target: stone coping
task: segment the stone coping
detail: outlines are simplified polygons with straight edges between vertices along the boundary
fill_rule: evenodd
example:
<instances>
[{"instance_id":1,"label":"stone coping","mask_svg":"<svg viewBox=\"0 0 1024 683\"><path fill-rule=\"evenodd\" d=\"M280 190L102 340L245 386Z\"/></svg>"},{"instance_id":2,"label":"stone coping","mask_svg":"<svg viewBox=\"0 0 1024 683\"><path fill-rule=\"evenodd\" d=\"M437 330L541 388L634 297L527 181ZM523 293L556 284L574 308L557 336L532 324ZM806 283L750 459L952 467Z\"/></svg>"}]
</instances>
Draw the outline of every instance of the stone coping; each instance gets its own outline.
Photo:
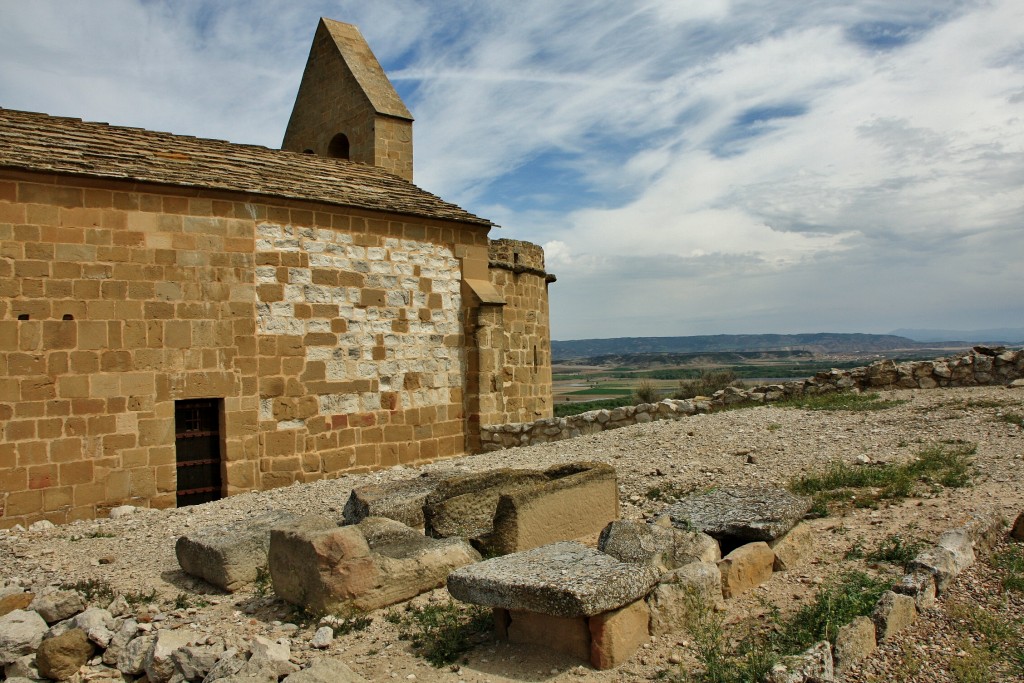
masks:
<instances>
[{"instance_id":1,"label":"stone coping","mask_svg":"<svg viewBox=\"0 0 1024 683\"><path fill-rule=\"evenodd\" d=\"M656 569L643 565L621 562L611 556L578 543L570 541L557 543L463 567L448 575L448 590L457 599L465 602L510 610L527 611L568 618L588 617L622 607L645 596L658 582L659 574Z\"/></svg>"}]
</instances>

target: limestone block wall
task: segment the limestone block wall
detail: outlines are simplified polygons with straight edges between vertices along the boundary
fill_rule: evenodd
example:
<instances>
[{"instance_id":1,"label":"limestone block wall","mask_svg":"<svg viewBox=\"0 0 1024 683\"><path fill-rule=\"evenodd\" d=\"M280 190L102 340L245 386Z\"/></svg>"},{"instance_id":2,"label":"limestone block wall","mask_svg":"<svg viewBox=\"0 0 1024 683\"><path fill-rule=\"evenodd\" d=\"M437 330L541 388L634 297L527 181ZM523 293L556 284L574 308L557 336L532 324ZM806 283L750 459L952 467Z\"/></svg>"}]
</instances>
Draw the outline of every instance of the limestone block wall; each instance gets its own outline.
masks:
<instances>
[{"instance_id":1,"label":"limestone block wall","mask_svg":"<svg viewBox=\"0 0 1024 683\"><path fill-rule=\"evenodd\" d=\"M929 361L914 361L899 363L887 360L851 370L833 370L821 372L809 379L756 387L748 390L732 387L716 392L713 396L682 400L667 399L657 403L590 411L572 416L481 427L481 449L487 451L552 442L631 425L666 419L680 419L699 413L705 413L739 403L766 403L807 395L854 389L863 390L904 388L911 389L995 385L1024 382L1024 350L991 349L977 347L968 354Z\"/></svg>"},{"instance_id":2,"label":"limestone block wall","mask_svg":"<svg viewBox=\"0 0 1024 683\"><path fill-rule=\"evenodd\" d=\"M550 330L547 286L555 279L545 271L543 248L536 245L518 240L500 239L491 241L489 247L489 269L491 282L506 301L499 319L493 320L492 339L488 348L501 350L500 358L494 359L497 366L493 390L495 397L490 409L482 413L481 424L500 424L546 418L552 416Z\"/></svg>"},{"instance_id":3,"label":"limestone block wall","mask_svg":"<svg viewBox=\"0 0 1024 683\"><path fill-rule=\"evenodd\" d=\"M5 171L0 177L0 527L46 519L57 522L93 517L120 503L164 507L176 505L175 404L180 400L206 398L218 400L221 468L225 494L333 476L342 471L429 460L465 452L465 348L456 246L469 244L486 249L486 228L297 202L276 202L222 193Z\"/></svg>"}]
</instances>

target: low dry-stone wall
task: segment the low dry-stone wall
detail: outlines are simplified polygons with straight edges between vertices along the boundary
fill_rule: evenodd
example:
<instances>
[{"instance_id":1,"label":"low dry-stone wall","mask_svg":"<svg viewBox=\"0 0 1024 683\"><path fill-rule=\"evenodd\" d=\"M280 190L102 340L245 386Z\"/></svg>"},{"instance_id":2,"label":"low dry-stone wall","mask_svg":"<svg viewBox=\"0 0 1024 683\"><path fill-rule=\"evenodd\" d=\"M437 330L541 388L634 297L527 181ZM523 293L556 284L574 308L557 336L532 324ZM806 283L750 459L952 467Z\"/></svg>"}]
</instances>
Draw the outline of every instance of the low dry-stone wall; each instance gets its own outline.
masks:
<instances>
[{"instance_id":1,"label":"low dry-stone wall","mask_svg":"<svg viewBox=\"0 0 1024 683\"><path fill-rule=\"evenodd\" d=\"M745 389L731 387L715 392L712 396L681 400L668 399L658 402L591 411L568 417L544 419L534 422L481 426L482 450L487 451L552 442L655 420L678 419L700 413L706 413L739 403L765 403L836 391L890 389L898 388L917 389L1017 384L1024 384L1024 350L1007 350L1003 348L974 347L970 353L936 360L897 363L891 360L879 361L868 366L847 370L834 369L817 373L811 378Z\"/></svg>"}]
</instances>

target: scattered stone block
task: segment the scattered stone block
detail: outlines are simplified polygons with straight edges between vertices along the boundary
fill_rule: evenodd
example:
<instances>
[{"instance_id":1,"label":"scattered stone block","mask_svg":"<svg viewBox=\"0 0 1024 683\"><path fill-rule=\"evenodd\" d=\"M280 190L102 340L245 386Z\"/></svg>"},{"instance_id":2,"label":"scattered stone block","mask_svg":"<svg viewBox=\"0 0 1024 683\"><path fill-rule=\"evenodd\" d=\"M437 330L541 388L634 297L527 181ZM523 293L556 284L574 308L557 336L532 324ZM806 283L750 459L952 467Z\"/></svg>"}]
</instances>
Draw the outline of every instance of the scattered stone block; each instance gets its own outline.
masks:
<instances>
[{"instance_id":1,"label":"scattered stone block","mask_svg":"<svg viewBox=\"0 0 1024 683\"><path fill-rule=\"evenodd\" d=\"M342 662L336 659L320 659L313 662L307 668L289 675L285 678L283 683L366 683L366 679L354 672Z\"/></svg>"},{"instance_id":2,"label":"scattered stone block","mask_svg":"<svg viewBox=\"0 0 1024 683\"><path fill-rule=\"evenodd\" d=\"M599 531L608 523L618 518L619 510L617 480L614 468L603 463L574 463L553 467L544 471L545 481L523 484L499 496L493 520L493 531L481 539L482 549L488 554L498 555L522 551L559 541L574 539Z\"/></svg>"},{"instance_id":3,"label":"scattered stone block","mask_svg":"<svg viewBox=\"0 0 1024 683\"><path fill-rule=\"evenodd\" d=\"M546 481L545 475L541 471L505 468L492 471L455 476L440 482L433 493L429 494L423 509L425 534L436 538L459 537L470 539L478 539L492 532L494 516L501 493L521 485Z\"/></svg>"},{"instance_id":4,"label":"scattered stone block","mask_svg":"<svg viewBox=\"0 0 1024 683\"><path fill-rule=\"evenodd\" d=\"M716 563L695 562L663 575L658 584L647 597L650 614L649 632L653 635L662 635L678 631L689 627L700 610L713 609L722 599L721 573Z\"/></svg>"},{"instance_id":5,"label":"scattered stone block","mask_svg":"<svg viewBox=\"0 0 1024 683\"><path fill-rule=\"evenodd\" d=\"M775 553L774 571L780 572L789 570L800 565L813 554L815 540L813 530L808 525L799 524L782 536L768 544Z\"/></svg>"},{"instance_id":6,"label":"scattered stone block","mask_svg":"<svg viewBox=\"0 0 1024 683\"><path fill-rule=\"evenodd\" d=\"M134 619L126 619L121 624L110 641L106 649L104 650L102 659L103 663L109 666L116 666L119 657L121 653L127 645L134 637L138 629L138 622Z\"/></svg>"},{"instance_id":7,"label":"scattered stone block","mask_svg":"<svg viewBox=\"0 0 1024 683\"><path fill-rule=\"evenodd\" d=\"M917 557L908 564L908 571L922 570L932 574L935 579L937 593L941 595L949 584L955 579L964 568L973 562L974 558L973 551L969 548L957 547L955 543L956 538L947 539L947 545L954 546L954 550L940 545L934 546L919 553Z\"/></svg>"},{"instance_id":8,"label":"scattered stone block","mask_svg":"<svg viewBox=\"0 0 1024 683\"><path fill-rule=\"evenodd\" d=\"M767 580L771 577L775 560L775 554L766 542L754 542L738 547L723 558L718 564L722 579L722 595L727 599L740 595L754 588Z\"/></svg>"},{"instance_id":9,"label":"scattered stone block","mask_svg":"<svg viewBox=\"0 0 1024 683\"><path fill-rule=\"evenodd\" d=\"M628 520L616 520L602 530L598 543L598 549L624 562L644 563L664 572L695 562L716 562L721 559L718 543L706 534Z\"/></svg>"},{"instance_id":10,"label":"scattered stone block","mask_svg":"<svg viewBox=\"0 0 1024 683\"><path fill-rule=\"evenodd\" d=\"M95 646L91 643L83 629L72 629L61 635L44 640L40 645L36 655L36 660L39 673L47 678L60 681L69 678L92 657L95 651Z\"/></svg>"},{"instance_id":11,"label":"scattered stone block","mask_svg":"<svg viewBox=\"0 0 1024 683\"><path fill-rule=\"evenodd\" d=\"M936 587L934 575L926 571L916 571L905 575L896 583L892 587L892 591L899 594L906 595L913 598L918 611L922 611L933 606L936 601Z\"/></svg>"},{"instance_id":12,"label":"scattered stone block","mask_svg":"<svg viewBox=\"0 0 1024 683\"><path fill-rule=\"evenodd\" d=\"M975 553L989 554L1002 538L1006 523L1001 515L992 510L989 510L972 514L962 528L966 531L972 542Z\"/></svg>"},{"instance_id":13,"label":"scattered stone block","mask_svg":"<svg viewBox=\"0 0 1024 683\"><path fill-rule=\"evenodd\" d=\"M48 627L44 619L35 612L18 609L0 617L0 665L11 664L23 656L31 654L37 650Z\"/></svg>"},{"instance_id":14,"label":"scattered stone block","mask_svg":"<svg viewBox=\"0 0 1024 683\"><path fill-rule=\"evenodd\" d=\"M356 525L339 527L325 517L306 516L272 530L268 558L271 577L276 594L284 600L318 612L334 612L346 608L368 611L399 602L442 585L447 575L455 568L478 561L481 556L462 539L430 539L398 522L381 518L368 518Z\"/></svg>"},{"instance_id":15,"label":"scattered stone block","mask_svg":"<svg viewBox=\"0 0 1024 683\"><path fill-rule=\"evenodd\" d=\"M874 652L877 647L875 623L869 618L864 616L854 618L852 622L840 628L837 634L834 650L835 667L837 672L843 672L849 669L853 664Z\"/></svg>"},{"instance_id":16,"label":"scattered stone block","mask_svg":"<svg viewBox=\"0 0 1024 683\"><path fill-rule=\"evenodd\" d=\"M255 581L259 570L267 565L270 530L275 526L294 520L297 516L287 511L271 511L252 518L240 520L228 525L216 525L179 537L174 548L179 564L184 572L201 579L228 592L233 592Z\"/></svg>"},{"instance_id":17,"label":"scattered stone block","mask_svg":"<svg viewBox=\"0 0 1024 683\"><path fill-rule=\"evenodd\" d=\"M811 503L809 498L794 495L783 489L726 487L705 493L688 496L663 511L677 528L701 531L721 541L726 540L737 542L763 541L768 542L781 537L796 525L810 509Z\"/></svg>"},{"instance_id":18,"label":"scattered stone block","mask_svg":"<svg viewBox=\"0 0 1024 683\"><path fill-rule=\"evenodd\" d=\"M439 475L430 473L413 479L379 484L369 484L353 489L343 510L343 524L356 524L369 517L382 517L394 520L413 528L422 528L424 524L423 508L429 495L434 492L441 480Z\"/></svg>"},{"instance_id":19,"label":"scattered stone block","mask_svg":"<svg viewBox=\"0 0 1024 683\"><path fill-rule=\"evenodd\" d=\"M821 641L800 655L785 658L781 663L777 664L767 678L767 683L834 683L836 679L831 647L828 641Z\"/></svg>"},{"instance_id":20,"label":"scattered stone block","mask_svg":"<svg viewBox=\"0 0 1024 683\"><path fill-rule=\"evenodd\" d=\"M590 617L588 623L590 634L590 662L597 669L602 670L615 668L630 658L642 644L648 640L649 634L648 628L650 616L646 602L642 599L621 608Z\"/></svg>"},{"instance_id":21,"label":"scattered stone block","mask_svg":"<svg viewBox=\"0 0 1024 683\"><path fill-rule=\"evenodd\" d=\"M506 631L509 642L539 647L560 653L584 661L589 661L591 652L590 633L586 617L563 617L521 610L508 610L508 620Z\"/></svg>"},{"instance_id":22,"label":"scattered stone block","mask_svg":"<svg viewBox=\"0 0 1024 683\"><path fill-rule=\"evenodd\" d=\"M1014 540L1024 541L1024 512L1021 512L1017 517L1011 529L1010 535Z\"/></svg>"},{"instance_id":23,"label":"scattered stone block","mask_svg":"<svg viewBox=\"0 0 1024 683\"><path fill-rule=\"evenodd\" d=\"M879 600L874 611L871 616L876 628L876 636L879 641L886 639L916 622L917 613L914 598L889 591L886 591Z\"/></svg>"},{"instance_id":24,"label":"scattered stone block","mask_svg":"<svg viewBox=\"0 0 1024 683\"><path fill-rule=\"evenodd\" d=\"M655 569L644 565L621 562L610 556L576 542L561 542L459 568L448 577L448 590L455 598L465 602L510 610L520 610L570 618L589 616L616 609L644 597L656 583L659 575Z\"/></svg>"}]
</instances>

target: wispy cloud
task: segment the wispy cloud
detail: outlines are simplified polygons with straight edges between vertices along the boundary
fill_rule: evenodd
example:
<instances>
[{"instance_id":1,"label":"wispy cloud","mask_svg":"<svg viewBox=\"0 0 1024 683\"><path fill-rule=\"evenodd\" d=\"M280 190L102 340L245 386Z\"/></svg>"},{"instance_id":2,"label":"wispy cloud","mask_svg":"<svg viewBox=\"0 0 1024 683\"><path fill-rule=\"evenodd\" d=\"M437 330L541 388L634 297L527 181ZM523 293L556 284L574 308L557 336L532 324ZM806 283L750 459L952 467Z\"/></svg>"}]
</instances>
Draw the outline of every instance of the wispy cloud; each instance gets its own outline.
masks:
<instances>
[{"instance_id":1,"label":"wispy cloud","mask_svg":"<svg viewBox=\"0 0 1024 683\"><path fill-rule=\"evenodd\" d=\"M0 105L276 146L282 134L319 15L358 23L416 117L417 183L505 226L502 234L544 243L559 280L550 290L556 337L816 330L883 331L898 327L1004 326L1022 319L1024 230L1024 7L1016 0L953 0L768 2L745 0L601 2L583 3L399 0L369 3L352 0L285 2L34 1L6 8L0 28Z\"/></svg>"}]
</instances>

